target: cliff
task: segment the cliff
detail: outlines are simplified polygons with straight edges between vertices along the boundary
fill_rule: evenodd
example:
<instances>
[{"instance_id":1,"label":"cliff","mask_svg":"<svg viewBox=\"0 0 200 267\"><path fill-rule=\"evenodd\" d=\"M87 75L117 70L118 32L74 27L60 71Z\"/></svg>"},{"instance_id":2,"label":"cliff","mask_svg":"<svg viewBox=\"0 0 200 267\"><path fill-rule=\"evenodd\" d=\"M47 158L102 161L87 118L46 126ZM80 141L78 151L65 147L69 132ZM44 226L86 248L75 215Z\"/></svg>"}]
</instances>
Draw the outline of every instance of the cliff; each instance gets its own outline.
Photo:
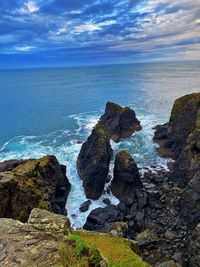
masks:
<instances>
[{"instance_id":1,"label":"cliff","mask_svg":"<svg viewBox=\"0 0 200 267\"><path fill-rule=\"evenodd\" d=\"M23 267L43 267L47 266L58 267L86 267L119 266L126 267L130 266L145 267L151 267L139 257L133 249L137 250L137 246L134 242L123 239L117 239L108 235L93 233L82 231L73 231L70 227L69 222L64 216L54 214L44 210L37 209L33 209L27 223L22 223L12 219L0 218L0 247L1 251L0 258L0 265L8 267L22 266Z\"/></svg>"},{"instance_id":2,"label":"cliff","mask_svg":"<svg viewBox=\"0 0 200 267\"><path fill-rule=\"evenodd\" d=\"M70 184L66 176L66 167L59 164L55 156L45 156L45 157L38 159L21 160L17 161L17 160L6 161L0 164L0 217L4 217L16 219L25 222L27 220L32 209L37 207L60 213L66 213L65 208L66 201L70 190Z\"/></svg>"}]
</instances>

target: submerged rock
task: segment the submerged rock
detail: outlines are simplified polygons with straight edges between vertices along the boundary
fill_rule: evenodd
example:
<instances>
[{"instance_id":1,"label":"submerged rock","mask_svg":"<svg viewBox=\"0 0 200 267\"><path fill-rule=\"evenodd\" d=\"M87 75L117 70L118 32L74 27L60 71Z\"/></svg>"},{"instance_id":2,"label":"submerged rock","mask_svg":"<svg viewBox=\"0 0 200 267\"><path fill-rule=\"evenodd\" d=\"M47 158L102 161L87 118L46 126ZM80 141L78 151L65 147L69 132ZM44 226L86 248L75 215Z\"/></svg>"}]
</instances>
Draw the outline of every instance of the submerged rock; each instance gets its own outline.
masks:
<instances>
[{"instance_id":1,"label":"submerged rock","mask_svg":"<svg viewBox=\"0 0 200 267\"><path fill-rule=\"evenodd\" d=\"M142 188L142 183L140 179L139 171L136 164L130 154L126 151L121 151L116 155L115 162L114 171L114 175L113 179L111 183L111 190L114 195L119 199L122 200L127 199L130 197L134 197L134 194L137 190Z\"/></svg>"},{"instance_id":2,"label":"submerged rock","mask_svg":"<svg viewBox=\"0 0 200 267\"><path fill-rule=\"evenodd\" d=\"M97 124L88 138L87 141L83 144L77 160L77 170L80 177L83 181L83 185L85 192L87 198L92 199L98 199L102 195L108 174L109 170L109 165L112 155L112 149L107 135L105 129L102 125Z\"/></svg>"},{"instance_id":3,"label":"submerged rock","mask_svg":"<svg viewBox=\"0 0 200 267\"><path fill-rule=\"evenodd\" d=\"M39 159L33 159L21 161L8 161L1 163L1 167L4 165L0 174L0 217L6 217L16 219L23 221L27 220L32 209L37 207L53 211L59 213L65 213L65 206L70 188L70 184L66 176L66 167L59 164L55 156L46 156Z\"/></svg>"},{"instance_id":4,"label":"submerged rock","mask_svg":"<svg viewBox=\"0 0 200 267\"><path fill-rule=\"evenodd\" d=\"M91 204L91 200L87 200L89 201L84 201L86 202L82 203L79 209L81 212L86 212L89 208L89 207Z\"/></svg>"},{"instance_id":5,"label":"submerged rock","mask_svg":"<svg viewBox=\"0 0 200 267\"><path fill-rule=\"evenodd\" d=\"M129 137L136 131L140 131L142 128L140 124L140 122L136 117L136 115L134 111L128 107L123 108L119 105L111 102L107 102L104 115L102 116L101 117L99 123L104 126L108 135L113 141L117 142L124 138L128 138Z\"/></svg>"}]
</instances>

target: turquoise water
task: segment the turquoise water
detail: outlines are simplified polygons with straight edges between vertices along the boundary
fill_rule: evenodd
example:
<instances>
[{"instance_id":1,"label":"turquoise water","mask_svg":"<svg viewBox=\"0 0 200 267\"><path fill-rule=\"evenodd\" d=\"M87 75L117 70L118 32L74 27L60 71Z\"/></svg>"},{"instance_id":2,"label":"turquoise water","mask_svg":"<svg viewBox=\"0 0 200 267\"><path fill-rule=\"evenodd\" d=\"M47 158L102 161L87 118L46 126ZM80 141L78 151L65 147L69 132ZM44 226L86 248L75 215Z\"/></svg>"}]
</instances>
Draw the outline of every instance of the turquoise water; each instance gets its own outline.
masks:
<instances>
[{"instance_id":1,"label":"turquoise water","mask_svg":"<svg viewBox=\"0 0 200 267\"><path fill-rule=\"evenodd\" d=\"M76 159L81 146L78 141L85 141L102 112L107 101L113 101L123 105L128 105L134 109L144 129L132 137L117 144L111 143L115 152L121 149L128 149L140 167L155 165L166 167L166 160L160 158L156 155L155 146L152 141L153 132L152 127L158 124L166 122L169 118L172 105L175 99L185 94L200 91L200 62L185 62L187 63L144 64L109 66L82 68L48 69L16 70L0 71L0 123L1 127L0 136L0 161L12 158L36 158L48 154L55 154L60 162L67 165L67 174L72 184L72 188L67 205L69 215L74 227L82 227L88 212L80 214L78 208L85 199L82 183L76 173ZM91 209L98 206L104 206L102 199L108 196L103 196L100 200L92 202ZM114 197L110 196L113 203L119 202Z\"/></svg>"}]
</instances>

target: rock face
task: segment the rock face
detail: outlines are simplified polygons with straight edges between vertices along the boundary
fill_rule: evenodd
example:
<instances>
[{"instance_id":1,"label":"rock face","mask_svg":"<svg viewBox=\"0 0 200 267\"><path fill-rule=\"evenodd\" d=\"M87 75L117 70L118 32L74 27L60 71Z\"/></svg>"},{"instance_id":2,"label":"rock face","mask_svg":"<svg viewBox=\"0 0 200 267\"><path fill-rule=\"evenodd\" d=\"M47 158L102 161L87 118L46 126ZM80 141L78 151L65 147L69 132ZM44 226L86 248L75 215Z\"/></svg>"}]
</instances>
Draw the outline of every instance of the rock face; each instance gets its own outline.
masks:
<instances>
[{"instance_id":1,"label":"rock face","mask_svg":"<svg viewBox=\"0 0 200 267\"><path fill-rule=\"evenodd\" d=\"M176 160L175 167L175 172L173 175L177 183L184 185L189 181L200 167L200 101L200 93L196 93L184 96L176 100L174 104L169 122L163 125L156 127L156 132L154 137L154 141L160 145L158 151L161 156L169 156Z\"/></svg>"},{"instance_id":2,"label":"rock face","mask_svg":"<svg viewBox=\"0 0 200 267\"><path fill-rule=\"evenodd\" d=\"M189 248L189 267L200 267L200 224L198 224L193 233L190 239Z\"/></svg>"},{"instance_id":3,"label":"rock face","mask_svg":"<svg viewBox=\"0 0 200 267\"><path fill-rule=\"evenodd\" d=\"M0 220L0 266L13 267L21 266L26 267L32 267L57 266L62 264L58 251L58 240L62 240L71 230L68 221L65 216L59 215L54 214L47 211L38 209L34 209L31 213L28 223L25 224L15 220L2 218Z\"/></svg>"},{"instance_id":4,"label":"rock face","mask_svg":"<svg viewBox=\"0 0 200 267\"><path fill-rule=\"evenodd\" d=\"M142 128L140 124L140 122L136 117L136 115L134 111L128 107L123 108L119 105L111 102L107 102L104 115L101 117L99 123L104 126L108 135L113 141L117 142L124 138L128 138L129 137L136 131L140 131Z\"/></svg>"},{"instance_id":5,"label":"rock face","mask_svg":"<svg viewBox=\"0 0 200 267\"><path fill-rule=\"evenodd\" d=\"M50 210L59 213L65 213L65 205L70 188L70 184L66 176L66 167L59 164L55 156L46 156L40 159L34 159L18 161L7 161L0 164L0 217L4 217L16 219L25 222L28 218L30 213L33 208L37 207Z\"/></svg>"},{"instance_id":6,"label":"rock face","mask_svg":"<svg viewBox=\"0 0 200 267\"><path fill-rule=\"evenodd\" d=\"M107 135L104 127L98 124L97 124L90 135L85 143L83 144L77 160L77 170L80 177L83 181L83 185L85 192L87 198L92 199L98 199L102 195L104 188L105 183L107 178L109 169L109 165L112 155L112 149Z\"/></svg>"},{"instance_id":7,"label":"rock face","mask_svg":"<svg viewBox=\"0 0 200 267\"><path fill-rule=\"evenodd\" d=\"M20 266L25 267L49 267L64 266L69 267L76 266L107 267L112 265L131 266L150 267L151 265L141 259L136 253L138 253L138 247L136 242L122 238L115 238L109 235L82 231L73 231L70 227L68 219L64 216L54 214L44 210L37 209L33 209L29 218L28 223L24 223L11 219L0 218L0 266L12 267L16 267ZM118 225L116 229L123 227Z\"/></svg>"},{"instance_id":8,"label":"rock face","mask_svg":"<svg viewBox=\"0 0 200 267\"><path fill-rule=\"evenodd\" d=\"M200 177L200 169L193 177L184 189L183 192L182 203L183 205L182 212L187 219L188 221L189 226L192 228L198 223L200 222Z\"/></svg>"},{"instance_id":9,"label":"rock face","mask_svg":"<svg viewBox=\"0 0 200 267\"><path fill-rule=\"evenodd\" d=\"M114 175L113 179L111 183L111 190L114 195L120 200L124 200L130 198L130 197L134 198L134 193L138 190L142 189L142 184L137 166L133 159L127 151L121 151L116 155L115 162L114 171Z\"/></svg>"}]
</instances>

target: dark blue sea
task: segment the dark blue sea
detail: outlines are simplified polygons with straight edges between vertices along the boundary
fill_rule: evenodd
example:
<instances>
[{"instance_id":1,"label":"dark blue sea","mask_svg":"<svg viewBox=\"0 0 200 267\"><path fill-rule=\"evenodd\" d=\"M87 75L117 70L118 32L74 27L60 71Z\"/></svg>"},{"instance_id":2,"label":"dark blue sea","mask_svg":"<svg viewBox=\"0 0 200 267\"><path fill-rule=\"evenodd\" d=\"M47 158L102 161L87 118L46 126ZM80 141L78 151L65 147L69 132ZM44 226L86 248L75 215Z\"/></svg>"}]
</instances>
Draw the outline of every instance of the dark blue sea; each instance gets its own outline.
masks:
<instances>
[{"instance_id":1,"label":"dark blue sea","mask_svg":"<svg viewBox=\"0 0 200 267\"><path fill-rule=\"evenodd\" d=\"M55 154L60 162L67 165L67 174L72 185L72 189L68 201L67 206L69 217L75 227L81 227L84 222L89 211L85 213L79 214L79 206L85 199L82 183L76 173L76 159L81 147L80 141L84 141L90 133L98 118L102 114L107 101L112 101L124 106L126 105L134 109L143 126L143 130L117 144L112 143L113 150L127 149L141 168L157 165L165 169L167 160L157 156L155 149L156 145L152 142L153 132L152 127L168 121L174 100L183 95L200 91L200 61L194 62L141 64L75 68L40 69L10 70L0 70L0 161L13 158L37 158L47 154ZM100 200L92 202L91 209L103 205L102 199L108 196L104 195ZM113 203L119 202L113 196L109 196Z\"/></svg>"}]
</instances>

